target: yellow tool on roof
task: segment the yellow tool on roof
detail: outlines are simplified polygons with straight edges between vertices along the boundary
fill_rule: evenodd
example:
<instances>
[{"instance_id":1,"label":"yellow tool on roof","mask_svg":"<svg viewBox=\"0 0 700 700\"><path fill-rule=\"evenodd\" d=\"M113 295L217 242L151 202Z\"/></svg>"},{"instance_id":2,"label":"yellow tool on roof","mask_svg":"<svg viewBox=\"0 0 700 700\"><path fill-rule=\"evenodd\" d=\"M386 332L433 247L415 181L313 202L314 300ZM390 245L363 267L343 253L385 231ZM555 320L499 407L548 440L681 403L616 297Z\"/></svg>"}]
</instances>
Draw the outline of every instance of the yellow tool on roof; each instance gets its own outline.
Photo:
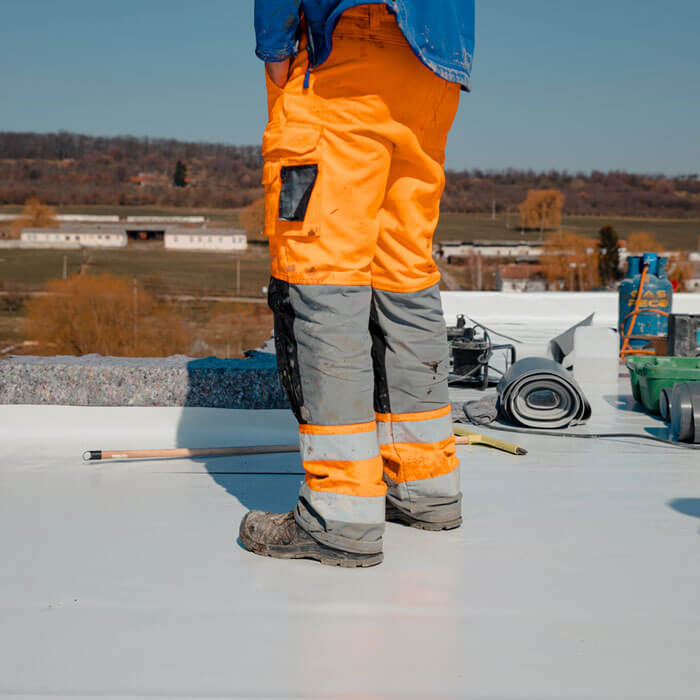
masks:
<instances>
[{"instance_id":1,"label":"yellow tool on roof","mask_svg":"<svg viewBox=\"0 0 700 700\"><path fill-rule=\"evenodd\" d=\"M484 435L475 432L462 427L454 426L453 431L456 437L455 441L457 445L464 444L479 444L487 446L516 455L523 455L527 454L527 450L519 446Z\"/></svg>"}]
</instances>

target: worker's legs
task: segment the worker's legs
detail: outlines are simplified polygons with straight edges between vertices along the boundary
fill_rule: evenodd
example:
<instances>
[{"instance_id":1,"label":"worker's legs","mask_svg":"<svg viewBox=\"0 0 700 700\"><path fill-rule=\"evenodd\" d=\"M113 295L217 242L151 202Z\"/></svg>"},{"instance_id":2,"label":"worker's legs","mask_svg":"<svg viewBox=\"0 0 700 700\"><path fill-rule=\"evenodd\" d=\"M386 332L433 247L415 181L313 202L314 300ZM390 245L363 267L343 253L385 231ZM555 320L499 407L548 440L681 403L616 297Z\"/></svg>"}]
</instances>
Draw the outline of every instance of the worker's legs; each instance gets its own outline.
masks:
<instances>
[{"instance_id":1,"label":"worker's legs","mask_svg":"<svg viewBox=\"0 0 700 700\"><path fill-rule=\"evenodd\" d=\"M386 488L376 430L369 321L372 295L370 270L378 233L377 216L383 201L390 166L391 144L374 127L387 117L383 102L376 98L364 99L353 94L361 85L365 70L355 51L344 55L341 41L328 62L312 74L311 87L304 89L305 51L296 59L288 85L271 105L271 118L263 139L266 216L265 232L269 236L272 267L269 301L275 316L275 335L280 375L299 424L302 460L306 475L295 511L296 524L322 544L349 552L370 554L382 551ZM336 96L332 91L345 80L345 88Z\"/></svg>"},{"instance_id":2,"label":"worker's legs","mask_svg":"<svg viewBox=\"0 0 700 700\"><path fill-rule=\"evenodd\" d=\"M382 480L382 462L379 450L372 401L373 382L368 331L371 289L367 284L354 286L291 284L273 277L269 292L270 305L275 315L275 336L280 374L299 424L301 455L306 477L300 492L295 514L296 521L303 529L323 544L350 552L371 553L380 552L384 523L384 499L386 488Z\"/></svg>"},{"instance_id":3,"label":"worker's legs","mask_svg":"<svg viewBox=\"0 0 700 700\"><path fill-rule=\"evenodd\" d=\"M268 81L270 118L263 140L266 230L270 243L272 277L268 299L275 315L275 334L280 375L299 423L302 458L306 476L295 511L295 523L322 545L368 557L381 551L387 480L393 501L422 521L454 522L459 506L459 488L447 406L445 338L436 285L439 277L431 258L431 244L442 184L442 165L425 151L427 143L443 141L447 131L437 117L450 89L416 58L383 5L351 9L339 22L330 59L312 73L305 88L306 57L303 49L294 63L289 83L282 92ZM375 375L387 398L374 412ZM383 357L376 356L383 342Z\"/></svg>"},{"instance_id":4,"label":"worker's legs","mask_svg":"<svg viewBox=\"0 0 700 700\"><path fill-rule=\"evenodd\" d=\"M431 85L430 96L421 112L404 115L405 130L395 144L385 198L378 217L379 227L377 247L372 266L373 303L372 312L373 357L376 380L375 403L385 478L389 487L387 497L387 517L409 516L412 524L432 529L455 527L461 522L461 491L449 401L447 380L449 365L446 331L438 286L439 274L432 256L432 241L439 214L439 204L444 185L444 151L446 138L456 112L460 88L428 72Z\"/></svg>"},{"instance_id":5,"label":"worker's legs","mask_svg":"<svg viewBox=\"0 0 700 700\"><path fill-rule=\"evenodd\" d=\"M434 285L424 290L405 293L373 290L372 320L371 325L375 374L375 404L378 432L384 466L384 478L388 485L387 504L415 520L415 524L432 524L437 529L455 527L461 523L461 491L447 386L448 358L444 324L438 287Z\"/></svg>"}]
</instances>

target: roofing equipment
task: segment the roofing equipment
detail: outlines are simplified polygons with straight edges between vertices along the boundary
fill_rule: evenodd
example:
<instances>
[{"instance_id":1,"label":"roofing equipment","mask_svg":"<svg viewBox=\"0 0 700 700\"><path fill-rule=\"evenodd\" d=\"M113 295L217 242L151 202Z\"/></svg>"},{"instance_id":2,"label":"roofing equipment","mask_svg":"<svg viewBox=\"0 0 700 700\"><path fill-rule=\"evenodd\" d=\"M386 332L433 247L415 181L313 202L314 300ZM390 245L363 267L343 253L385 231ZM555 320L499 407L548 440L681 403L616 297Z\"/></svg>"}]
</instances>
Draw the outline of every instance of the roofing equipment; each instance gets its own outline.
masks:
<instances>
[{"instance_id":1,"label":"roofing equipment","mask_svg":"<svg viewBox=\"0 0 700 700\"><path fill-rule=\"evenodd\" d=\"M679 441L693 443L700 443L700 382L679 382L673 388L670 408L672 433Z\"/></svg>"},{"instance_id":2,"label":"roofing equipment","mask_svg":"<svg viewBox=\"0 0 700 700\"><path fill-rule=\"evenodd\" d=\"M499 400L499 411L502 417L510 422L530 428L564 428L585 422L591 415L591 407L582 390L572 375L558 363L548 358L530 357L521 360L512 365L498 384Z\"/></svg>"},{"instance_id":3,"label":"roofing equipment","mask_svg":"<svg viewBox=\"0 0 700 700\"><path fill-rule=\"evenodd\" d=\"M626 365L630 372L630 378L634 399L643 405L649 411L657 415L661 415L661 392L664 388L670 391L677 382L700 382L700 358L684 357L665 357L633 356L626 359Z\"/></svg>"},{"instance_id":4,"label":"roofing equipment","mask_svg":"<svg viewBox=\"0 0 700 700\"><path fill-rule=\"evenodd\" d=\"M456 327L447 328L447 334L449 345L452 373L449 378L449 383L476 382L481 389L487 389L489 385L489 368L503 375L501 370L492 367L489 363L494 351L505 350L509 355L509 365L515 364L516 356L515 347L511 344L502 344L494 345L486 328L477 323L472 327L467 327L464 315L458 314ZM480 328L481 336L476 335Z\"/></svg>"},{"instance_id":5,"label":"roofing equipment","mask_svg":"<svg viewBox=\"0 0 700 700\"><path fill-rule=\"evenodd\" d=\"M619 286L619 321L618 326L621 338L620 356L624 357L629 354L656 354L655 350L644 349L650 339L667 337L668 331L668 317L672 308L673 288L666 275L667 258L661 258L655 253L644 253L644 256L631 256L627 259L628 265L627 276Z\"/></svg>"},{"instance_id":6,"label":"roofing equipment","mask_svg":"<svg viewBox=\"0 0 700 700\"><path fill-rule=\"evenodd\" d=\"M700 355L700 314L671 314L669 318L668 343L668 354L671 356L694 357Z\"/></svg>"},{"instance_id":7,"label":"roofing equipment","mask_svg":"<svg viewBox=\"0 0 700 700\"><path fill-rule=\"evenodd\" d=\"M574 351L574 344L575 332L577 328L592 325L595 314L591 313L581 321L572 326L551 340L549 344L549 350L553 358L557 363L569 365L565 361L568 356Z\"/></svg>"},{"instance_id":8,"label":"roofing equipment","mask_svg":"<svg viewBox=\"0 0 700 700\"><path fill-rule=\"evenodd\" d=\"M661 389L659 400L659 408L661 417L666 423L670 423L671 419L671 399L672 389L665 387Z\"/></svg>"}]
</instances>

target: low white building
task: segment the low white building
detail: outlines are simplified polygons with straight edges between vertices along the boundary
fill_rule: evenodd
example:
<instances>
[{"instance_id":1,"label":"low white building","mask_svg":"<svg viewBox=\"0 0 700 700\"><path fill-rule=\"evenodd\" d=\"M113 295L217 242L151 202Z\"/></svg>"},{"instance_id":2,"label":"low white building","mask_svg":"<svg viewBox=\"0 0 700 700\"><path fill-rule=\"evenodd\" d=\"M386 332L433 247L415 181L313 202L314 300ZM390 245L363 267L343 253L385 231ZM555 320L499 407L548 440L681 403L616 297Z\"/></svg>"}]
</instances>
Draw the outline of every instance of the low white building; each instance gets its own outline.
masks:
<instances>
[{"instance_id":1,"label":"low white building","mask_svg":"<svg viewBox=\"0 0 700 700\"><path fill-rule=\"evenodd\" d=\"M488 258L535 258L540 256L543 251L545 245L544 241L526 242L528 241L499 241L474 241L473 246L474 252Z\"/></svg>"},{"instance_id":2,"label":"low white building","mask_svg":"<svg viewBox=\"0 0 700 700\"><path fill-rule=\"evenodd\" d=\"M211 229L178 229L165 231L164 242L165 248L172 250L212 251L221 252L228 252L243 251L247 249L247 237L245 232L241 230Z\"/></svg>"},{"instance_id":3,"label":"low white building","mask_svg":"<svg viewBox=\"0 0 700 700\"><path fill-rule=\"evenodd\" d=\"M165 224L120 222L120 223L91 224L85 223L64 224L59 228L26 228L20 233L20 248L74 248L78 247L117 248L146 245L150 247L163 246L167 249L215 252L232 252L247 250L247 237L245 231L228 229L215 229L198 226L194 227L176 226Z\"/></svg>"},{"instance_id":4,"label":"low white building","mask_svg":"<svg viewBox=\"0 0 700 700\"><path fill-rule=\"evenodd\" d=\"M127 216L125 220L129 223L175 223L198 224L204 224L206 221L206 217L199 215L192 216Z\"/></svg>"},{"instance_id":5,"label":"low white building","mask_svg":"<svg viewBox=\"0 0 700 700\"><path fill-rule=\"evenodd\" d=\"M77 223L118 223L120 219L118 215L104 215L82 214L66 214L64 215L59 215L55 216L55 219L60 222Z\"/></svg>"},{"instance_id":6,"label":"low white building","mask_svg":"<svg viewBox=\"0 0 700 700\"><path fill-rule=\"evenodd\" d=\"M95 247L118 248L127 246L127 235L124 230L110 227L103 230L99 228L92 230L75 230L70 227L60 229L50 228L26 228L21 231L20 240L23 248L51 248L74 247Z\"/></svg>"},{"instance_id":7,"label":"low white building","mask_svg":"<svg viewBox=\"0 0 700 700\"><path fill-rule=\"evenodd\" d=\"M511 241L507 240L499 241L477 240L473 241L443 241L438 244L438 255L449 260L451 258L465 258L474 255L479 255L485 258L498 258L529 259L538 258L544 249L545 241Z\"/></svg>"}]
</instances>

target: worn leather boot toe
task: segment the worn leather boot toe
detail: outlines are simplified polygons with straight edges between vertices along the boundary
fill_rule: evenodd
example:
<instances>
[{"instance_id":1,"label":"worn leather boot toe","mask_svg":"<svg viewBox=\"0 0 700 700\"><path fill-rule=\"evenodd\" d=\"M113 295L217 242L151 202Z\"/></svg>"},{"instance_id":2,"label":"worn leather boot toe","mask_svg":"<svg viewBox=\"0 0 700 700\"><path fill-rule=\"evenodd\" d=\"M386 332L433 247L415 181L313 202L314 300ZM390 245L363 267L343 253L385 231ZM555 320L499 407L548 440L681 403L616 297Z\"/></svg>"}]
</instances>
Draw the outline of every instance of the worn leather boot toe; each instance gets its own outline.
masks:
<instances>
[{"instance_id":1,"label":"worn leather boot toe","mask_svg":"<svg viewBox=\"0 0 700 700\"><path fill-rule=\"evenodd\" d=\"M241 542L248 551L265 556L284 559L309 559L317 561L325 565L346 567L350 568L375 566L383 561L383 553L363 554L344 551L325 546L313 538L296 524L293 511L279 514L260 511L248 512L241 521L239 534Z\"/></svg>"}]
</instances>

